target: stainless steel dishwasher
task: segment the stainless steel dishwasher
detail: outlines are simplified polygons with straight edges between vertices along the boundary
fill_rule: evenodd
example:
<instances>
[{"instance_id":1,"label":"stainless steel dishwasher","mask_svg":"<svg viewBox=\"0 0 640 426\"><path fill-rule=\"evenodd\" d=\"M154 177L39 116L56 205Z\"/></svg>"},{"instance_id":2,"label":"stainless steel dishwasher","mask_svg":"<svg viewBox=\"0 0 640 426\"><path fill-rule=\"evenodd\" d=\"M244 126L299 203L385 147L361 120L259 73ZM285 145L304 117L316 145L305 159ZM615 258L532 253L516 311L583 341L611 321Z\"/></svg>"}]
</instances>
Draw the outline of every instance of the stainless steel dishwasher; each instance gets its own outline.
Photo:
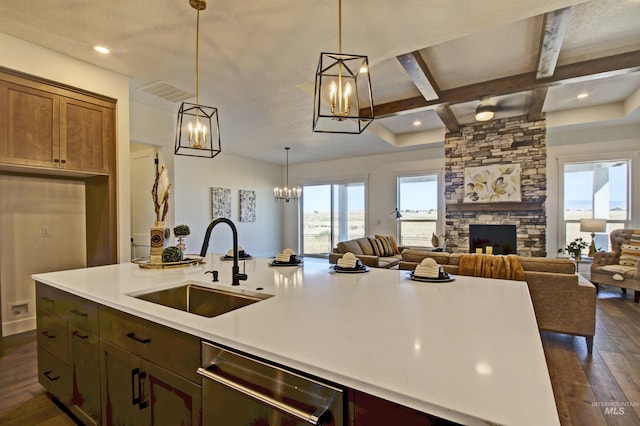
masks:
<instances>
[{"instance_id":1,"label":"stainless steel dishwasher","mask_svg":"<svg viewBox=\"0 0 640 426\"><path fill-rule=\"evenodd\" d=\"M338 388L220 347L207 342L202 342L202 367L197 370L203 378L202 425L246 426L319 425L344 426L344 391Z\"/></svg>"}]
</instances>

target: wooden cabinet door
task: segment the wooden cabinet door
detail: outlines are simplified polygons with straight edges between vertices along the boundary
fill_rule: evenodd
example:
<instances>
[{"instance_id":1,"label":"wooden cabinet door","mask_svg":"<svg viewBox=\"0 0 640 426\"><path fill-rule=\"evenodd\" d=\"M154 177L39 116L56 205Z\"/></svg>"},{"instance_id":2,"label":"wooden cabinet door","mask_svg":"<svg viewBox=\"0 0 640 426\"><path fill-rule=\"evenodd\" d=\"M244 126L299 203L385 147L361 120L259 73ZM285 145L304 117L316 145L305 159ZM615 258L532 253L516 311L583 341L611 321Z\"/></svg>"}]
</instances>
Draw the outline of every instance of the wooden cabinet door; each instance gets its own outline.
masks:
<instances>
[{"instance_id":1,"label":"wooden cabinet door","mask_svg":"<svg viewBox=\"0 0 640 426\"><path fill-rule=\"evenodd\" d=\"M100 351L99 340L97 336L75 327L69 324L70 358L70 365L72 385L71 393L71 410L87 424L101 424L100 375Z\"/></svg>"},{"instance_id":2,"label":"wooden cabinet door","mask_svg":"<svg viewBox=\"0 0 640 426\"><path fill-rule=\"evenodd\" d=\"M60 132L60 167L66 169L102 173L109 173L108 145L113 134L113 113L112 109L70 98L61 97L60 104L61 127Z\"/></svg>"},{"instance_id":3,"label":"wooden cabinet door","mask_svg":"<svg viewBox=\"0 0 640 426\"><path fill-rule=\"evenodd\" d=\"M139 357L105 341L100 338L100 361L102 398L102 419L104 425L121 425L142 426L150 424L145 418L146 414L141 407L142 382L140 365L141 361Z\"/></svg>"},{"instance_id":4,"label":"wooden cabinet door","mask_svg":"<svg viewBox=\"0 0 640 426\"><path fill-rule=\"evenodd\" d=\"M43 386L55 397L63 404L68 404L70 399L70 377L68 365L42 347L38 346L37 354L38 372L38 381Z\"/></svg>"},{"instance_id":5,"label":"wooden cabinet door","mask_svg":"<svg viewBox=\"0 0 640 426\"><path fill-rule=\"evenodd\" d=\"M194 383L150 362L142 361L142 367L144 384L143 388L142 403L146 412L148 422L153 425L189 425L196 426L201 425L201 386Z\"/></svg>"},{"instance_id":6,"label":"wooden cabinet door","mask_svg":"<svg viewBox=\"0 0 640 426\"><path fill-rule=\"evenodd\" d=\"M59 96L48 92L7 82L0 82L0 98L3 102L2 119L0 119L0 161L14 164L43 167L56 167L60 159L59 144Z\"/></svg>"}]
</instances>

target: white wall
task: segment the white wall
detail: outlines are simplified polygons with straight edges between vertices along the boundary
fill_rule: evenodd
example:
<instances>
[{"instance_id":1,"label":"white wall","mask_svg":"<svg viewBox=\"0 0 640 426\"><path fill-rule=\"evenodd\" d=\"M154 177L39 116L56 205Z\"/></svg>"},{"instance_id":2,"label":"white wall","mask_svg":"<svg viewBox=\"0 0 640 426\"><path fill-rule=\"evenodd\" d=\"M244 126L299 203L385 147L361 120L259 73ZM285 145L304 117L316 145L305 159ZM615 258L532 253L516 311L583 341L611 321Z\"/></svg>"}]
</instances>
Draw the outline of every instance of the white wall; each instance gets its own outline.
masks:
<instances>
[{"instance_id":1,"label":"white wall","mask_svg":"<svg viewBox=\"0 0 640 426\"><path fill-rule=\"evenodd\" d=\"M15 334L35 328L35 289L31 274L86 267L85 195L83 182L42 177L8 176L0 175L0 260L0 272L3 330L4 335ZM26 304L26 310L14 315L11 306Z\"/></svg>"},{"instance_id":2,"label":"white wall","mask_svg":"<svg viewBox=\"0 0 640 426\"><path fill-rule=\"evenodd\" d=\"M427 148L382 155L367 156L330 161L290 165L289 172L290 186L331 183L360 180L365 182L366 188L366 201L367 217L365 218L367 235L382 234L396 234L396 226L395 219L391 214L397 206L396 181L396 176L428 172L441 172L444 167L444 150L441 143ZM297 232L298 226L298 215L296 209L287 209L284 213L283 241L285 246L299 249ZM444 197L441 193L441 203L444 203ZM444 231L438 230L439 234Z\"/></svg>"},{"instance_id":3,"label":"white wall","mask_svg":"<svg viewBox=\"0 0 640 426\"><path fill-rule=\"evenodd\" d=\"M0 33L0 66L16 70L117 99L116 122L117 127L116 142L118 193L118 253L120 261L129 261L130 248L129 169L129 82L127 77L117 74L22 40Z\"/></svg>"},{"instance_id":4,"label":"white wall","mask_svg":"<svg viewBox=\"0 0 640 426\"><path fill-rule=\"evenodd\" d=\"M166 219L166 223L172 228L175 221L174 194L176 189L174 159L174 135L175 121L178 108L175 108L175 113L173 113L136 102L130 102L130 139L132 143L138 143L157 147L159 151L159 162L166 165L173 193L170 196L169 210ZM153 204L149 195L149 204L153 210ZM131 180L136 179L136 176L131 176ZM154 225L150 222L149 227Z\"/></svg>"},{"instance_id":5,"label":"white wall","mask_svg":"<svg viewBox=\"0 0 640 426\"><path fill-rule=\"evenodd\" d=\"M558 166L559 161L589 161L613 159L624 157L632 157L631 172L631 227L640 228L640 125L612 125L608 126L579 128L572 127L552 128L547 131L547 201L546 205L547 215L547 256L553 256L560 245L560 225L559 220L562 211L559 183L562 172Z\"/></svg>"},{"instance_id":6,"label":"white wall","mask_svg":"<svg viewBox=\"0 0 640 426\"><path fill-rule=\"evenodd\" d=\"M206 229L211 221L211 187L231 188L232 202L232 220L238 229L239 243L249 254L257 256L274 256L283 249L281 242L281 223L280 206L273 201L273 188L282 185L282 166L266 163L224 153L224 139L222 142L223 152L213 159L179 156L174 157L175 175L174 201L175 211L175 224L188 224L192 234L186 238L187 253L200 253ZM239 222L239 191L241 190L256 190L256 222ZM232 247L232 233L227 225L219 225L214 230L210 238L209 252L224 253Z\"/></svg>"}]
</instances>

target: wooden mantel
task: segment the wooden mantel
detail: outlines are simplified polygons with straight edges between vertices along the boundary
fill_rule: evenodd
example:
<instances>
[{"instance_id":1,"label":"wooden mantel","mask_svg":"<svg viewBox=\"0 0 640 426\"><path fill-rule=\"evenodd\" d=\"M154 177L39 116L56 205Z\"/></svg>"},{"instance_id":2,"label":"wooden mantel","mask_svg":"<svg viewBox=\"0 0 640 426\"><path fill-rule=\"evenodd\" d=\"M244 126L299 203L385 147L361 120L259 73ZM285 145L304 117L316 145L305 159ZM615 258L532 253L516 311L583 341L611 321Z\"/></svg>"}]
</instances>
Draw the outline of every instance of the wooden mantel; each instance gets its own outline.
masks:
<instances>
[{"instance_id":1,"label":"wooden mantel","mask_svg":"<svg viewBox=\"0 0 640 426\"><path fill-rule=\"evenodd\" d=\"M479 212L514 211L539 211L543 210L543 206L542 202L505 202L501 203L454 203L446 205L446 212L462 212L466 211Z\"/></svg>"}]
</instances>

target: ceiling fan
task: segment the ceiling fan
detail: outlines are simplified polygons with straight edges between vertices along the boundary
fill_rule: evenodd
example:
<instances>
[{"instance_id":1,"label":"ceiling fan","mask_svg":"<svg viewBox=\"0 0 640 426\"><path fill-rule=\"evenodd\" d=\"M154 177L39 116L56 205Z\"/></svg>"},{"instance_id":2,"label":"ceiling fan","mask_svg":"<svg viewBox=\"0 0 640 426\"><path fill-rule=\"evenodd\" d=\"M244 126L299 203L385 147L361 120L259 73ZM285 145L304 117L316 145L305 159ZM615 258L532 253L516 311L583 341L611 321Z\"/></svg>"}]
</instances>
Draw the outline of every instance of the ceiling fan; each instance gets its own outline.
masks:
<instances>
[{"instance_id":1,"label":"ceiling fan","mask_svg":"<svg viewBox=\"0 0 640 426\"><path fill-rule=\"evenodd\" d=\"M476 108L475 113L475 117L476 121L488 121L494 118L496 112L512 111L521 110L521 108L514 106L501 105L492 100L490 96L484 96L480 98L480 101Z\"/></svg>"}]
</instances>

